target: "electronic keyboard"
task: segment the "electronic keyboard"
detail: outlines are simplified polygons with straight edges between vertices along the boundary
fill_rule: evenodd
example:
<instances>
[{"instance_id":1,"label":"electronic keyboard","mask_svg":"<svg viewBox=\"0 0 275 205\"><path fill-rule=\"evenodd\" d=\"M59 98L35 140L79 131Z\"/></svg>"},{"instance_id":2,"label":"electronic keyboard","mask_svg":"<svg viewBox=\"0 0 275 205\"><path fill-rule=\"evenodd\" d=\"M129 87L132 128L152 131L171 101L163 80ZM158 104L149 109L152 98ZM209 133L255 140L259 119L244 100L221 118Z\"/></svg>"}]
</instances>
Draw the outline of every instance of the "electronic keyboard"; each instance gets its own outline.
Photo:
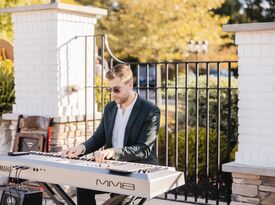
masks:
<instances>
[{"instance_id":1,"label":"electronic keyboard","mask_svg":"<svg viewBox=\"0 0 275 205\"><path fill-rule=\"evenodd\" d=\"M82 188L127 195L131 195L144 198L152 198L180 186L184 185L184 172L176 171L174 167L169 167L153 165L109 160L104 163L98 163L90 160L90 158L86 156L73 158L74 159L63 158L57 153L29 152L31 153L8 155L0 155L0 175L7 176L34 181L72 186Z\"/></svg>"}]
</instances>

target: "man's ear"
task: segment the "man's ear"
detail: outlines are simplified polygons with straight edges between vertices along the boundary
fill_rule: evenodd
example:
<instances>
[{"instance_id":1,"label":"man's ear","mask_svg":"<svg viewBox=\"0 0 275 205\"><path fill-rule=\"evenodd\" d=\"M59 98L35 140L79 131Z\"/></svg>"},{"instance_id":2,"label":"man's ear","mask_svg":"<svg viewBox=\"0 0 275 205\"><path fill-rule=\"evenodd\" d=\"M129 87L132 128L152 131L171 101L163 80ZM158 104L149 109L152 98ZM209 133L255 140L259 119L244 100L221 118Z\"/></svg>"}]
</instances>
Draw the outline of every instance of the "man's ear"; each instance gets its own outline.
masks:
<instances>
[{"instance_id":1,"label":"man's ear","mask_svg":"<svg viewBox=\"0 0 275 205\"><path fill-rule=\"evenodd\" d=\"M132 88L133 88L133 81L130 81L129 83L129 87Z\"/></svg>"}]
</instances>

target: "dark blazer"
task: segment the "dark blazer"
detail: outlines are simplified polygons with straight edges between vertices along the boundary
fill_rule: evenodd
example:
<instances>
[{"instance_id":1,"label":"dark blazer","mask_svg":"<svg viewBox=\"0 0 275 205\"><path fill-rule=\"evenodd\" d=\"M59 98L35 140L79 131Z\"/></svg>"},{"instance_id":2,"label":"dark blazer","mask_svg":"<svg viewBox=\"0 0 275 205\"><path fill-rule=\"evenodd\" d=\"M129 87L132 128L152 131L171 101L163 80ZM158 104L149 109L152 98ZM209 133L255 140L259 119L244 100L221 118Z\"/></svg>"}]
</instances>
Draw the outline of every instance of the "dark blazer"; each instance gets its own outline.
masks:
<instances>
[{"instance_id":1,"label":"dark blazer","mask_svg":"<svg viewBox=\"0 0 275 205\"><path fill-rule=\"evenodd\" d=\"M158 160L157 160L155 143L157 138L159 128L160 118L160 112L159 108L150 102L138 96L137 100L132 110L125 130L124 143L124 148L115 148L115 160L136 162L141 163L158 164ZM93 135L93 136L83 143L86 148L85 154L93 152L104 146L107 148L112 148L112 133L114 125L116 115L117 111L117 104L113 101L106 105L103 117L99 126Z\"/></svg>"}]
</instances>

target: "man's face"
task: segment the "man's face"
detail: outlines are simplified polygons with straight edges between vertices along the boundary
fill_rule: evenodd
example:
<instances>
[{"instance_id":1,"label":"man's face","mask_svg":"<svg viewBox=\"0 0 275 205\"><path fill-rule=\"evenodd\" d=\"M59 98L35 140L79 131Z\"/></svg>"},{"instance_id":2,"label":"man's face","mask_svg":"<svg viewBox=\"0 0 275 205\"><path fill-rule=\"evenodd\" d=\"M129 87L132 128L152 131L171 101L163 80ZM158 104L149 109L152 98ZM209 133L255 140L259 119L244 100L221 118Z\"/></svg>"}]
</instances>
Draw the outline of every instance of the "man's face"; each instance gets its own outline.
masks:
<instances>
[{"instance_id":1,"label":"man's face","mask_svg":"<svg viewBox=\"0 0 275 205\"><path fill-rule=\"evenodd\" d=\"M113 78L115 79L109 80L110 91L112 95L113 100L118 104L122 104L126 102L129 98L129 96L133 86L132 83L132 81L130 80L121 79L117 77Z\"/></svg>"}]
</instances>

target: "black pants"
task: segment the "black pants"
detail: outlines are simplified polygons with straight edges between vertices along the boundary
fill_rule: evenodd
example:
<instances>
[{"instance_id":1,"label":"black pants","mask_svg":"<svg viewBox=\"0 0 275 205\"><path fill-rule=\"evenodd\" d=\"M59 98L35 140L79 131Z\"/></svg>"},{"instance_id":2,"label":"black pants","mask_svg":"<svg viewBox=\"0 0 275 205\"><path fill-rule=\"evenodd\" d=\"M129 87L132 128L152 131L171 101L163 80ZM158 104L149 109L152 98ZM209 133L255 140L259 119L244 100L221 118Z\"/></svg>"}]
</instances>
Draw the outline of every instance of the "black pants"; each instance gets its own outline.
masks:
<instances>
[{"instance_id":1,"label":"black pants","mask_svg":"<svg viewBox=\"0 0 275 205\"><path fill-rule=\"evenodd\" d=\"M94 190L85 189L81 188L77 188L77 205L96 205L95 195L98 194L103 194L107 192L103 192Z\"/></svg>"},{"instance_id":2,"label":"black pants","mask_svg":"<svg viewBox=\"0 0 275 205\"><path fill-rule=\"evenodd\" d=\"M104 192L100 191L85 189L81 188L77 188L77 205L96 205L95 195L98 194L105 194L109 192ZM138 204L142 204L147 200L139 197L128 197L127 199L123 200L124 201L119 204L126 204L130 205L130 204L134 203L135 200L139 201ZM117 195L118 194L110 193L110 197L113 197Z\"/></svg>"}]
</instances>

